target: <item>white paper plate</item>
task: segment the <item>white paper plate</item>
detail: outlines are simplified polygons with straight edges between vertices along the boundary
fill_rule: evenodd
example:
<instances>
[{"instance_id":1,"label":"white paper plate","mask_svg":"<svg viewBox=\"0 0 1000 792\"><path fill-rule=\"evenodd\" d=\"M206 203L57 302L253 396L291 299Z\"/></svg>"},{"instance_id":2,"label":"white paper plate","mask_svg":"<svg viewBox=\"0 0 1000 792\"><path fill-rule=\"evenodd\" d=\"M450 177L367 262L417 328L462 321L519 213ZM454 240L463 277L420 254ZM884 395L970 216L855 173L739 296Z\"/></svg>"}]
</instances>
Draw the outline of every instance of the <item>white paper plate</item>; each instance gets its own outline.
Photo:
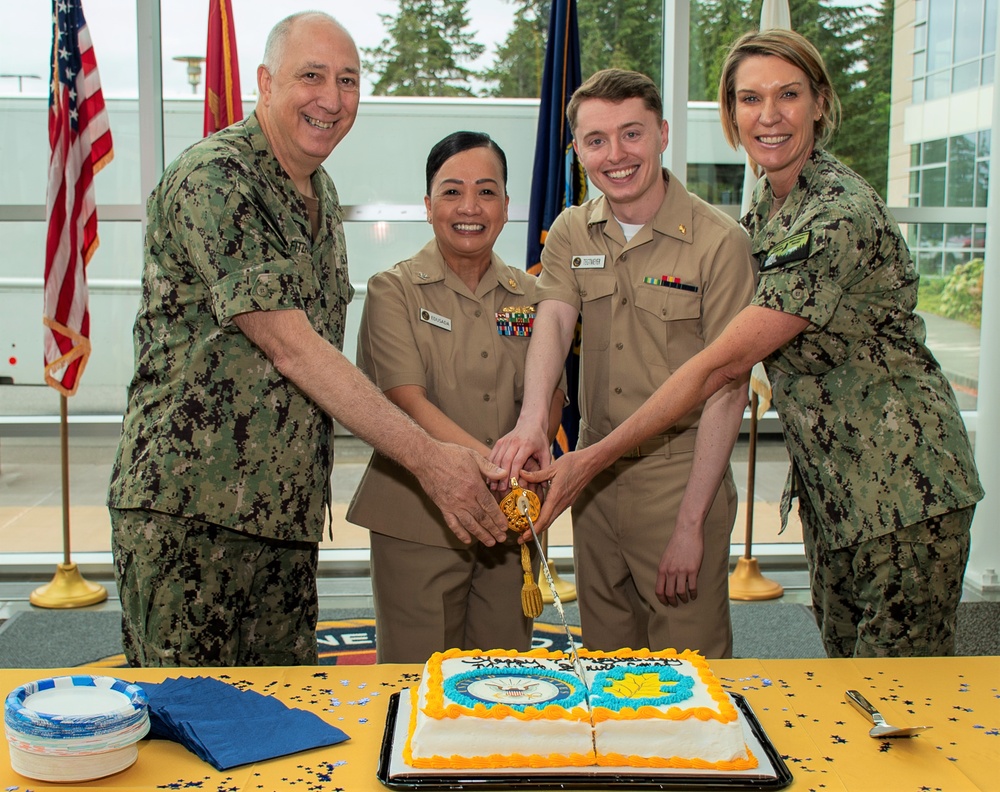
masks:
<instances>
[{"instance_id":1,"label":"white paper plate","mask_svg":"<svg viewBox=\"0 0 1000 792\"><path fill-rule=\"evenodd\" d=\"M122 731L147 717L148 702L145 692L138 686L107 676L78 675L42 679L17 687L6 697L4 719L8 731L13 730L24 736L35 736L48 739L89 737Z\"/></svg>"},{"instance_id":2,"label":"white paper plate","mask_svg":"<svg viewBox=\"0 0 1000 792\"><path fill-rule=\"evenodd\" d=\"M146 735L150 728L149 718L144 719L119 731L88 737L78 737L74 738L58 737L47 738L34 735L24 735L8 727L6 729L7 740L12 745L26 752L59 756L70 756L103 752L122 748L135 743Z\"/></svg>"},{"instance_id":3,"label":"white paper plate","mask_svg":"<svg viewBox=\"0 0 1000 792\"><path fill-rule=\"evenodd\" d=\"M139 687L111 677L81 675L41 679L21 686L12 691L5 700L4 725L10 752L12 769L23 776L40 781L80 782L104 777L125 769L135 763L138 753L135 743L149 731L148 701L144 691Z\"/></svg>"},{"instance_id":4,"label":"white paper plate","mask_svg":"<svg viewBox=\"0 0 1000 792\"><path fill-rule=\"evenodd\" d=\"M134 743L127 747L102 753L70 757L43 755L23 751L10 744L10 756L12 769L21 775L35 780L62 782L81 782L102 778L130 767L137 760L138 752Z\"/></svg>"}]
</instances>

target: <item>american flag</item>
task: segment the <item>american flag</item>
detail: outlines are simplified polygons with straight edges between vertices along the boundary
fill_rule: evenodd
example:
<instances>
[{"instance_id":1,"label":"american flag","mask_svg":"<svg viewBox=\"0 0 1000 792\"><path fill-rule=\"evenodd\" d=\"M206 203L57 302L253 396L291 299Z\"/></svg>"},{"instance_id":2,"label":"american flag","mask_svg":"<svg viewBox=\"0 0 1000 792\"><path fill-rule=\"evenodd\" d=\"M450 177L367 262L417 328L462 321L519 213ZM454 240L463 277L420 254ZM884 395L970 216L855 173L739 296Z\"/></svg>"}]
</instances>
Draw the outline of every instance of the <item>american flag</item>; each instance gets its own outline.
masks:
<instances>
[{"instance_id":1,"label":"american flag","mask_svg":"<svg viewBox=\"0 0 1000 792\"><path fill-rule=\"evenodd\" d=\"M80 0L53 0L53 28L49 112L50 163L47 196L47 227L43 323L45 327L44 357L46 382L66 396L74 395L90 353L88 297L85 268L98 246L96 206L92 176L113 158L112 140L94 52Z\"/></svg>"}]
</instances>

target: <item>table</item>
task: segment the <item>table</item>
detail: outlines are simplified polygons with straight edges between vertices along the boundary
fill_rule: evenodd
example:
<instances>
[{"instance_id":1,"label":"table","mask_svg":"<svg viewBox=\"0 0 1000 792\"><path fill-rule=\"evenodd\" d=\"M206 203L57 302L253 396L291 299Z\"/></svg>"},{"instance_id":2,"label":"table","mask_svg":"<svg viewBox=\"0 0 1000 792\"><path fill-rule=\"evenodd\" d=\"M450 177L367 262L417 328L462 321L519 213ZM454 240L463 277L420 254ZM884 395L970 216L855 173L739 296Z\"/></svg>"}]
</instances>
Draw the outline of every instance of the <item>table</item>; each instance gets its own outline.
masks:
<instances>
[{"instance_id":1,"label":"table","mask_svg":"<svg viewBox=\"0 0 1000 792\"><path fill-rule=\"evenodd\" d=\"M853 660L713 660L712 667L731 691L744 695L795 778L789 790L825 792L866 790L920 792L1000 789L1000 657ZM134 790L177 789L228 792L340 790L347 792L385 789L374 777L390 695L418 682L419 665L371 665L226 669L114 669L94 667L63 669L0 669L0 693L5 694L23 683L50 676L86 673L112 675L127 680L156 682L172 676L208 675L278 697L288 705L314 711L352 736L350 742L219 773L177 744L151 739L140 742L137 764L117 775L75 786L32 781L11 771L8 751L0 749L0 790L15 792L81 789ZM868 737L869 723L843 699L845 689L858 689L895 725L933 725L933 729L911 739L877 740Z\"/></svg>"}]
</instances>

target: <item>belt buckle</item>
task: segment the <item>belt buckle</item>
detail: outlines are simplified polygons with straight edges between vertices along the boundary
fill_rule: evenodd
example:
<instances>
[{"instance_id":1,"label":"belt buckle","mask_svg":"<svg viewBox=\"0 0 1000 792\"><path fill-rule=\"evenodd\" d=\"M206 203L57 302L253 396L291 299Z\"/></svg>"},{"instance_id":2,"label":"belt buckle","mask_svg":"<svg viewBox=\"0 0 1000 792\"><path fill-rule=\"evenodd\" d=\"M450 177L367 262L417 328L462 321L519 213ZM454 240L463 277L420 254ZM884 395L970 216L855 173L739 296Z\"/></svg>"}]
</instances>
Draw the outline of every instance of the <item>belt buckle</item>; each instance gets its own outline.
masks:
<instances>
[{"instance_id":1,"label":"belt buckle","mask_svg":"<svg viewBox=\"0 0 1000 792\"><path fill-rule=\"evenodd\" d=\"M638 445L625 453L620 457L623 459L637 459L641 457L641 449Z\"/></svg>"}]
</instances>

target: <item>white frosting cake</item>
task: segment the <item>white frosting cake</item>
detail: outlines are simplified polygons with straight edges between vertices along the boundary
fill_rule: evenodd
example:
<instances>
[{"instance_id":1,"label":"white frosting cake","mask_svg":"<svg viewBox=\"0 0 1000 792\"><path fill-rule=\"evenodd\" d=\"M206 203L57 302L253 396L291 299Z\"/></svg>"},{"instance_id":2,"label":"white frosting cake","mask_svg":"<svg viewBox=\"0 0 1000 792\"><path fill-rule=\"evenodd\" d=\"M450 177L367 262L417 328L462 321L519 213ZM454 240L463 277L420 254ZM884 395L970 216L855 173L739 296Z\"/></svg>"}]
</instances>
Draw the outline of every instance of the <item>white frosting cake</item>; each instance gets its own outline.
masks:
<instances>
[{"instance_id":1,"label":"white frosting cake","mask_svg":"<svg viewBox=\"0 0 1000 792\"><path fill-rule=\"evenodd\" d=\"M502 651L479 652L452 650L433 655L425 666L419 688L415 691L408 736L403 758L413 767L466 768L584 766L596 764L586 689L564 654L537 651L524 654ZM538 754L539 746L544 746L545 754Z\"/></svg>"},{"instance_id":2,"label":"white frosting cake","mask_svg":"<svg viewBox=\"0 0 1000 792\"><path fill-rule=\"evenodd\" d=\"M411 693L413 703L403 759L413 767L449 769L481 768L615 766L694 768L742 771L758 765L747 749L737 711L702 657L694 652L663 651L580 652L586 686L567 654L537 650L531 652L451 650L433 655L425 666L419 687Z\"/></svg>"},{"instance_id":3,"label":"white frosting cake","mask_svg":"<svg viewBox=\"0 0 1000 792\"><path fill-rule=\"evenodd\" d=\"M756 766L747 749L739 716L729 697L703 658L695 652L652 652L641 650L615 653L581 652L586 672L594 733L597 764L609 766L669 767L716 769L745 769Z\"/></svg>"}]
</instances>

